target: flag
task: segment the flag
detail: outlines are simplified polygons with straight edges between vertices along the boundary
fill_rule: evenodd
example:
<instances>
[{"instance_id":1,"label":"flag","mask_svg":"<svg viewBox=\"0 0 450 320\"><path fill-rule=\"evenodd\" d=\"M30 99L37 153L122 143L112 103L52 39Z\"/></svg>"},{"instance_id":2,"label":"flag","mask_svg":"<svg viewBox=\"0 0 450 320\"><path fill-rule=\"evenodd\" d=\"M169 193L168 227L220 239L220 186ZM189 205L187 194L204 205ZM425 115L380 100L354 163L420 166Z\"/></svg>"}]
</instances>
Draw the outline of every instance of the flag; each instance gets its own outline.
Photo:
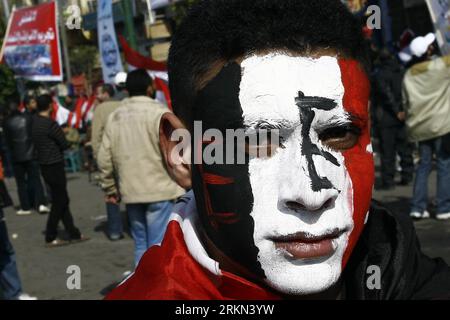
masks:
<instances>
[{"instance_id":1,"label":"flag","mask_svg":"<svg viewBox=\"0 0 450 320\"><path fill-rule=\"evenodd\" d=\"M164 62L159 62L152 59L148 57L143 56L138 52L132 49L128 44L126 40L123 36L119 35L119 41L121 44L124 53L125 59L131 68L138 69L146 69L154 81L157 92L157 100L166 104L171 111L172 107L171 101L170 92L168 84L169 78L168 80L167 64Z\"/></svg>"},{"instance_id":2,"label":"flag","mask_svg":"<svg viewBox=\"0 0 450 320\"><path fill-rule=\"evenodd\" d=\"M91 121L93 117L93 108L95 100L95 94L88 98L84 97L79 97L75 103L75 107L73 112L64 107L59 101L56 97L53 97L53 109L51 114L51 118L55 121L61 126L66 124L72 128L81 129L84 123Z\"/></svg>"}]
</instances>

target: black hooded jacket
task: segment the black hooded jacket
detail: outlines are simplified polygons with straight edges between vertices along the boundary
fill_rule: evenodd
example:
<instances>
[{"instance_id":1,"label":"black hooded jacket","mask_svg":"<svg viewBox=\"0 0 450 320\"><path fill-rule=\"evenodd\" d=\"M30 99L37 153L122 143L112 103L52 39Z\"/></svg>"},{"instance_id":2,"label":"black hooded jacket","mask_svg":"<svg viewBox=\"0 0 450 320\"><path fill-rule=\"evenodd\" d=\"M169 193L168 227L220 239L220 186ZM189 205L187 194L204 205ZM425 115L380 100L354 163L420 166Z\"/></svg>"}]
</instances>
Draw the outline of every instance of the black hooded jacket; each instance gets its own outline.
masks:
<instances>
[{"instance_id":1,"label":"black hooded jacket","mask_svg":"<svg viewBox=\"0 0 450 320\"><path fill-rule=\"evenodd\" d=\"M397 114L403 110L402 101L402 83L405 71L401 65L393 58L391 59L385 59L381 61L372 76L372 102L373 108L372 112L374 116L373 122L380 128L386 127L401 126L404 124L397 118Z\"/></svg>"},{"instance_id":2,"label":"black hooded jacket","mask_svg":"<svg viewBox=\"0 0 450 320\"><path fill-rule=\"evenodd\" d=\"M344 275L347 299L368 300L419 300L450 299L450 267L441 259L430 259L422 253L412 221L408 215L393 215L374 201L371 210L369 219L345 270ZM379 289L367 284L373 284L371 277L374 274L370 266L379 267L381 278Z\"/></svg>"},{"instance_id":3,"label":"black hooded jacket","mask_svg":"<svg viewBox=\"0 0 450 320\"><path fill-rule=\"evenodd\" d=\"M35 159L36 157L31 134L32 122L32 116L26 111L23 113L17 110L16 109L6 120L4 126L4 131L6 140L11 151L13 162L17 163L29 161Z\"/></svg>"}]
</instances>

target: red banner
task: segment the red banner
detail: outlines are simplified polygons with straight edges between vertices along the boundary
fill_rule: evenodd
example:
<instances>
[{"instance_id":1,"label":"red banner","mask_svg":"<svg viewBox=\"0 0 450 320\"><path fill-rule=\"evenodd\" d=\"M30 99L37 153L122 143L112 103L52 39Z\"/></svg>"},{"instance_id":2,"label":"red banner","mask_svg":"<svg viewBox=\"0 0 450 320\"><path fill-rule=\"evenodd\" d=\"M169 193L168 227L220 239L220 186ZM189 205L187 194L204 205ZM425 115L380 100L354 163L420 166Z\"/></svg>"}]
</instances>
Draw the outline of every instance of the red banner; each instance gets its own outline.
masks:
<instances>
[{"instance_id":1,"label":"red banner","mask_svg":"<svg viewBox=\"0 0 450 320\"><path fill-rule=\"evenodd\" d=\"M62 70L59 36L55 2L41 4L37 6L24 8L13 11L10 18L2 49L0 56L1 61L6 63L15 73L16 75L30 80L41 81L61 81L63 77Z\"/></svg>"}]
</instances>

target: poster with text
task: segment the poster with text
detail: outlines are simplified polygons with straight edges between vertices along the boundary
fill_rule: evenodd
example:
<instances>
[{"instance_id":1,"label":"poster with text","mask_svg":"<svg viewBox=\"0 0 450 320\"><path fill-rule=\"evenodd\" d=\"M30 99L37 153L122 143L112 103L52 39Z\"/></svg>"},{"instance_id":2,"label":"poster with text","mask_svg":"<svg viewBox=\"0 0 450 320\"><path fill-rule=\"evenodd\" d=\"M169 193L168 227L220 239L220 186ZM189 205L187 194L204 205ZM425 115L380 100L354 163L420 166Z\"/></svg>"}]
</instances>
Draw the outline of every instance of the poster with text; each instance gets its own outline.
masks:
<instances>
[{"instance_id":1,"label":"poster with text","mask_svg":"<svg viewBox=\"0 0 450 320\"><path fill-rule=\"evenodd\" d=\"M50 2L41 5L14 10L10 17L2 49L0 55L0 60L8 65L14 72L16 76L35 81L61 81L63 78L59 37L55 2Z\"/></svg>"},{"instance_id":2,"label":"poster with text","mask_svg":"<svg viewBox=\"0 0 450 320\"><path fill-rule=\"evenodd\" d=\"M98 3L97 17L98 27L98 40L99 46L104 83L113 83L116 74L123 71L120 53L116 37L112 8L112 0L100 0Z\"/></svg>"}]
</instances>

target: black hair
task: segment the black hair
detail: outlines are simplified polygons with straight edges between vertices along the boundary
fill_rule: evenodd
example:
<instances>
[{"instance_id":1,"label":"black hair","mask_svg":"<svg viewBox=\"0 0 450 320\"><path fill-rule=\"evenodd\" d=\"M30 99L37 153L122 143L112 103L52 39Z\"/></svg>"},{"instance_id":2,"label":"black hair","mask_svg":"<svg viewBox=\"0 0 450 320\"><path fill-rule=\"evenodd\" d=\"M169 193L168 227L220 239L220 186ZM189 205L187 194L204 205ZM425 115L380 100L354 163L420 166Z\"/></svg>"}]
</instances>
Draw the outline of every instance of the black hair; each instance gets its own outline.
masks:
<instances>
[{"instance_id":1,"label":"black hair","mask_svg":"<svg viewBox=\"0 0 450 320\"><path fill-rule=\"evenodd\" d=\"M128 92L130 97L143 95L146 96L147 94L148 87L152 85L152 80L148 73L145 69L137 69L127 74L126 84L126 88Z\"/></svg>"},{"instance_id":2,"label":"black hair","mask_svg":"<svg viewBox=\"0 0 450 320\"><path fill-rule=\"evenodd\" d=\"M341 56L358 60L365 68L368 62L362 28L359 19L352 15L345 5L339 0L203 0L193 6L173 37L169 54L168 65L172 103L175 114L180 117L185 124L189 126L191 119L191 110L198 88L199 81L218 63L225 63L253 53L269 51L285 51L297 54L311 54L319 50L333 49Z\"/></svg>"},{"instance_id":3,"label":"black hair","mask_svg":"<svg viewBox=\"0 0 450 320\"><path fill-rule=\"evenodd\" d=\"M32 95L27 95L25 96L23 101L25 106L28 106L32 100L36 100L36 97Z\"/></svg>"},{"instance_id":4,"label":"black hair","mask_svg":"<svg viewBox=\"0 0 450 320\"><path fill-rule=\"evenodd\" d=\"M40 95L37 99L37 111L40 112L46 111L49 110L52 104L52 97L48 94L42 94L44 95Z\"/></svg>"},{"instance_id":5,"label":"black hair","mask_svg":"<svg viewBox=\"0 0 450 320\"><path fill-rule=\"evenodd\" d=\"M113 97L115 93L114 87L110 84L104 84L100 87L102 88L102 92L105 93L109 93L107 94L111 97Z\"/></svg>"},{"instance_id":6,"label":"black hair","mask_svg":"<svg viewBox=\"0 0 450 320\"><path fill-rule=\"evenodd\" d=\"M20 98L19 94L12 94L6 98L6 102L4 108L3 106L2 114L4 118L7 118L17 111L20 104Z\"/></svg>"}]
</instances>

